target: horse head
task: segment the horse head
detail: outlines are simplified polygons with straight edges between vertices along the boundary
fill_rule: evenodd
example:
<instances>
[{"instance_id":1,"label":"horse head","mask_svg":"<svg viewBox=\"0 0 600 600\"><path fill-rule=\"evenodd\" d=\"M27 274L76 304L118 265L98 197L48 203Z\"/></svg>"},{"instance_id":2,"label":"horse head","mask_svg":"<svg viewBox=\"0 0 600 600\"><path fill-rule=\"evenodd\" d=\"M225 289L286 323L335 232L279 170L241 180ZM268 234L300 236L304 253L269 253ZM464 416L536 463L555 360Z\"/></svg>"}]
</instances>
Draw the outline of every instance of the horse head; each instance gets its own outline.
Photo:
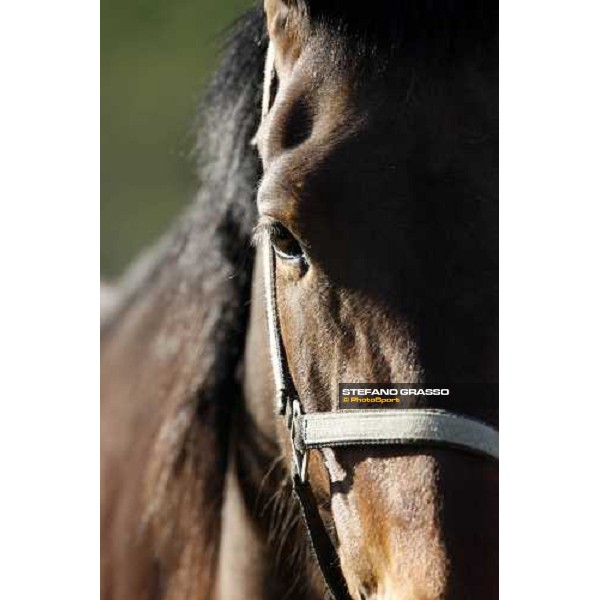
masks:
<instances>
[{"instance_id":1,"label":"horse head","mask_svg":"<svg viewBox=\"0 0 600 600\"><path fill-rule=\"evenodd\" d=\"M291 376L306 413L338 411L338 382L497 382L497 137L494 15L438 15L439 21L421 15L424 24L418 35L410 28L419 13L398 15L398 8L384 3L377 15L359 17L340 3L266 1L265 5L271 46L266 84L264 116L256 139L264 169L257 196L259 252L274 250L278 318ZM326 517L337 539L342 570L353 598L439 599L444 598L491 598L497 596L497 467L487 461L449 449L332 448L323 450L309 465L308 477L320 498L331 500ZM274 391L264 352L247 356L247 376L266 436L277 430L280 449L291 462L287 430L264 406L272 407ZM262 285L255 286L250 333L253 347L267 346ZM459 410L494 421L494 406L483 401ZM438 398L420 401L419 406L454 408ZM484 19L475 30L470 17Z\"/></svg>"}]
</instances>

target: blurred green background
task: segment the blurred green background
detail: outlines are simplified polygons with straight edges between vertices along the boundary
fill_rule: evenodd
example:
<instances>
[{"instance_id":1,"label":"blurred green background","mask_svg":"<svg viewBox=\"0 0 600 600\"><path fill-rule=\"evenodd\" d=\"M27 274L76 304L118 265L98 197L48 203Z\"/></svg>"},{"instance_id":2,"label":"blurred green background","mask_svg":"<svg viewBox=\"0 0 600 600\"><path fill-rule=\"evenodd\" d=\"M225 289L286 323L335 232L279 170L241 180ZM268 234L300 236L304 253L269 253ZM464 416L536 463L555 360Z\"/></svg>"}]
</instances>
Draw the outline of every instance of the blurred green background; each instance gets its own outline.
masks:
<instances>
[{"instance_id":1,"label":"blurred green background","mask_svg":"<svg viewBox=\"0 0 600 600\"><path fill-rule=\"evenodd\" d=\"M192 199L195 188L195 168L191 154L195 143L194 123L196 106L207 78L217 65L224 32L237 16L256 3L251 0L101 0L101 276L108 278L117 276L138 252L161 233L182 207Z\"/></svg>"}]
</instances>

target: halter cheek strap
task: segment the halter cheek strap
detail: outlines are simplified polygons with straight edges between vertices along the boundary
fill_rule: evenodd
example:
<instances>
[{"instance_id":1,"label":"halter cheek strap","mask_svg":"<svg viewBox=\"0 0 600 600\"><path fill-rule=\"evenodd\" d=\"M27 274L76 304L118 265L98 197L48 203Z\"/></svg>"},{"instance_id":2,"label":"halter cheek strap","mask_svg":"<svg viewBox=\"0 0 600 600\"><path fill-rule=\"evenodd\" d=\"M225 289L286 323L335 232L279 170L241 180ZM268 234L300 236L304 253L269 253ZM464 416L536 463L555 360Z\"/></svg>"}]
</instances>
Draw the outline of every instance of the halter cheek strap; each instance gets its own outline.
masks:
<instances>
[{"instance_id":1,"label":"halter cheek strap","mask_svg":"<svg viewBox=\"0 0 600 600\"><path fill-rule=\"evenodd\" d=\"M325 582L334 600L352 600L340 566L338 554L319 512L318 505L307 477L307 469L308 449L306 445L305 424L301 419L307 416L302 414L300 401L289 368L281 333L277 305L275 275L276 257L269 240L265 239L262 250L265 263L264 271L269 342L276 392L276 403L279 413L285 421L289 435L292 458L292 471L293 489L301 507L313 552Z\"/></svg>"}]
</instances>

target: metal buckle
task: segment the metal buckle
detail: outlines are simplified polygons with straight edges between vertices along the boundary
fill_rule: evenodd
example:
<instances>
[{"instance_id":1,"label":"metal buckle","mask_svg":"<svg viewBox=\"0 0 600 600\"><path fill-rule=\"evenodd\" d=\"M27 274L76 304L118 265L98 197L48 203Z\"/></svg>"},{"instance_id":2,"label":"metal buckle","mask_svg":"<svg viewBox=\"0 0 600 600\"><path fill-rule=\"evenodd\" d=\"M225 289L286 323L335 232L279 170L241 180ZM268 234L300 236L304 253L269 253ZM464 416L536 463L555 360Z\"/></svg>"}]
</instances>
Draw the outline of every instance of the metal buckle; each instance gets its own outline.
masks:
<instances>
[{"instance_id":1,"label":"metal buckle","mask_svg":"<svg viewBox=\"0 0 600 600\"><path fill-rule=\"evenodd\" d=\"M293 472L299 476L301 482L304 483L306 480L308 458L308 454L306 450L302 451L298 450L295 443L296 426L298 417L302 414L300 402L297 398L294 398L291 405L291 410L288 414L288 427L290 434L292 453L292 466Z\"/></svg>"}]
</instances>

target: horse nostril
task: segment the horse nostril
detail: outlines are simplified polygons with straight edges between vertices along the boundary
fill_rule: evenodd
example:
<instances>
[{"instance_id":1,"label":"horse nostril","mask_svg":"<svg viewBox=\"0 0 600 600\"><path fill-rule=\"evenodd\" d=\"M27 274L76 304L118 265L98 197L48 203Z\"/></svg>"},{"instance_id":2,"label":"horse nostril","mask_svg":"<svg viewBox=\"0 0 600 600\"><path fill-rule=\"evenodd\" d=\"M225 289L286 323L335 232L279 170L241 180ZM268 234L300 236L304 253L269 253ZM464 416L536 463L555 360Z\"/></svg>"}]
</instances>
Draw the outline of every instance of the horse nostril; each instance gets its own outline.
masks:
<instances>
[{"instance_id":1,"label":"horse nostril","mask_svg":"<svg viewBox=\"0 0 600 600\"><path fill-rule=\"evenodd\" d=\"M292 106L286 116L285 126L283 129L281 143L282 149L287 150L294 148L309 138L312 132L313 124L313 117L310 109L307 103L304 99L298 99Z\"/></svg>"}]
</instances>

